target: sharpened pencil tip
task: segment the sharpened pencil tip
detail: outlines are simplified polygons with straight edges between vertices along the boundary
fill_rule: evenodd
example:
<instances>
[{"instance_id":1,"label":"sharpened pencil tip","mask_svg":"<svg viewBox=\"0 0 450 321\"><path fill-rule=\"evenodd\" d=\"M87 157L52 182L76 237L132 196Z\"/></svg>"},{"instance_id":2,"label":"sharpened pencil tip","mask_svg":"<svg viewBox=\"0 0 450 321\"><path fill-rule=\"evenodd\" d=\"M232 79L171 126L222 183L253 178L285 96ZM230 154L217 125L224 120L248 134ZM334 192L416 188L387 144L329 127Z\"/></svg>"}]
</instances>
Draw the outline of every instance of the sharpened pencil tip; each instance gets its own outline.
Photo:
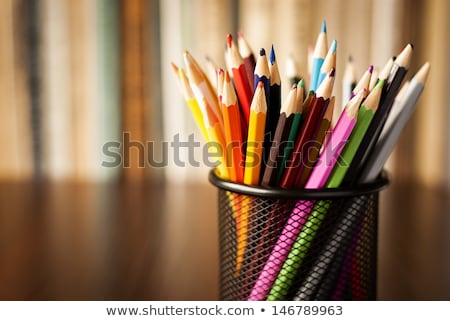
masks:
<instances>
[{"instance_id":1,"label":"sharpened pencil tip","mask_svg":"<svg viewBox=\"0 0 450 321\"><path fill-rule=\"evenodd\" d=\"M370 65L368 69L369 73L371 73L372 74L374 69L373 65Z\"/></svg>"},{"instance_id":2,"label":"sharpened pencil tip","mask_svg":"<svg viewBox=\"0 0 450 321\"><path fill-rule=\"evenodd\" d=\"M220 70L222 71L223 74L224 72L224 79L226 82L230 82L231 80L228 72L223 70L224 69L221 69L219 70L220 73Z\"/></svg>"},{"instance_id":3,"label":"sharpened pencil tip","mask_svg":"<svg viewBox=\"0 0 450 321\"><path fill-rule=\"evenodd\" d=\"M259 52L260 57L261 56L265 56L266 54L265 49L263 48L261 48Z\"/></svg>"},{"instance_id":4,"label":"sharpened pencil tip","mask_svg":"<svg viewBox=\"0 0 450 321\"><path fill-rule=\"evenodd\" d=\"M304 87L304 80L302 79L300 79L297 85L297 87L305 88Z\"/></svg>"},{"instance_id":5,"label":"sharpened pencil tip","mask_svg":"<svg viewBox=\"0 0 450 321\"><path fill-rule=\"evenodd\" d=\"M171 63L172 68L176 74L177 73L178 73L179 68L175 63L171 62L170 65Z\"/></svg>"},{"instance_id":6,"label":"sharpened pencil tip","mask_svg":"<svg viewBox=\"0 0 450 321\"><path fill-rule=\"evenodd\" d=\"M233 38L231 34L227 34L226 38L227 40L227 44L230 49L232 45Z\"/></svg>"},{"instance_id":7,"label":"sharpened pencil tip","mask_svg":"<svg viewBox=\"0 0 450 321\"><path fill-rule=\"evenodd\" d=\"M243 38L243 32L239 30L238 32L237 30L237 34L238 38Z\"/></svg>"},{"instance_id":8,"label":"sharpened pencil tip","mask_svg":"<svg viewBox=\"0 0 450 321\"><path fill-rule=\"evenodd\" d=\"M259 81L258 84L258 88L264 88L264 83L261 81Z\"/></svg>"},{"instance_id":9,"label":"sharpened pencil tip","mask_svg":"<svg viewBox=\"0 0 450 321\"><path fill-rule=\"evenodd\" d=\"M326 33L327 32L326 27L326 22L327 21L323 20L321 28L321 32L324 33Z\"/></svg>"},{"instance_id":10,"label":"sharpened pencil tip","mask_svg":"<svg viewBox=\"0 0 450 321\"><path fill-rule=\"evenodd\" d=\"M335 53L337 48L337 41L334 39L332 42L331 46L330 47L332 53Z\"/></svg>"},{"instance_id":11,"label":"sharpened pencil tip","mask_svg":"<svg viewBox=\"0 0 450 321\"><path fill-rule=\"evenodd\" d=\"M273 65L275 63L276 59L274 48L273 44L272 43L270 54L270 63Z\"/></svg>"},{"instance_id":12,"label":"sharpened pencil tip","mask_svg":"<svg viewBox=\"0 0 450 321\"><path fill-rule=\"evenodd\" d=\"M329 73L329 77L334 77L335 75L335 68L332 68L330 72Z\"/></svg>"}]
</instances>

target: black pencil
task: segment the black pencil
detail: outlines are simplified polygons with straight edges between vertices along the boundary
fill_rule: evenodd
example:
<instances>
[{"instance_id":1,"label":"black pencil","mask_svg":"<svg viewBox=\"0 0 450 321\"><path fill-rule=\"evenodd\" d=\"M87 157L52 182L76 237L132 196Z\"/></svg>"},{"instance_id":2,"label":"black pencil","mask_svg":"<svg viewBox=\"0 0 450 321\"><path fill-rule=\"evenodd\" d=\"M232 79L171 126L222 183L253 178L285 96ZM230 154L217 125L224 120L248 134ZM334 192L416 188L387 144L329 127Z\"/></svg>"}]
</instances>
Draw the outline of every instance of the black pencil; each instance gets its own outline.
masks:
<instances>
[{"instance_id":1,"label":"black pencil","mask_svg":"<svg viewBox=\"0 0 450 321\"><path fill-rule=\"evenodd\" d=\"M391 70L389 76L380 104L368 129L355 155L343 181L343 186L352 185L356 183L359 175L364 168L364 164L370 155L380 135L396 96L408 70L413 47L409 43L397 57Z\"/></svg>"},{"instance_id":2,"label":"black pencil","mask_svg":"<svg viewBox=\"0 0 450 321\"><path fill-rule=\"evenodd\" d=\"M280 114L271 146L267 162L261 182L261 186L275 186L277 182L278 172L281 167L281 162L282 162L291 127L294 118L296 107L296 96L297 86L294 84L284 104Z\"/></svg>"}]
</instances>

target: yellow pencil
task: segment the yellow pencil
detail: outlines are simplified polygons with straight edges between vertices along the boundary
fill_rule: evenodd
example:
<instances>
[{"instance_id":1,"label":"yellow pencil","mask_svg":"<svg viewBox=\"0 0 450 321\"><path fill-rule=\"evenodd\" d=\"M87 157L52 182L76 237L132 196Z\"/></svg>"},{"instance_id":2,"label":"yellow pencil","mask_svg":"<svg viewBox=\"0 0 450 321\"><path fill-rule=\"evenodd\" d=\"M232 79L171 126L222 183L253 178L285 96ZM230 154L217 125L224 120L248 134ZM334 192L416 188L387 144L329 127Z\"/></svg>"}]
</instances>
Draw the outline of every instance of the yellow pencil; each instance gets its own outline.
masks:
<instances>
[{"instance_id":1,"label":"yellow pencil","mask_svg":"<svg viewBox=\"0 0 450 321\"><path fill-rule=\"evenodd\" d=\"M187 104L192 114L196 124L198 128L199 128L205 142L208 142L208 138L207 131L205 127L203 116L199 105L196 99L184 70L178 67L172 62L172 67L177 77L180 88Z\"/></svg>"},{"instance_id":2,"label":"yellow pencil","mask_svg":"<svg viewBox=\"0 0 450 321\"><path fill-rule=\"evenodd\" d=\"M261 164L263 160L262 156L262 152L264 140L264 132L266 119L267 105L265 95L264 86L262 82L259 82L252 101L250 111L250 115L245 163L244 184L251 185L259 185L260 173Z\"/></svg>"},{"instance_id":3,"label":"yellow pencil","mask_svg":"<svg viewBox=\"0 0 450 321\"><path fill-rule=\"evenodd\" d=\"M267 106L263 82L259 82L253 98L250 109L249 125L244 174L244 184L251 185L259 185L261 163L263 160L262 150L263 152L264 135L266 118ZM247 245L248 239L249 216L251 209L251 198L247 196L243 195L241 201L241 205L240 210L236 212L237 230L237 252L236 275L238 275L242 266L243 260Z\"/></svg>"}]
</instances>

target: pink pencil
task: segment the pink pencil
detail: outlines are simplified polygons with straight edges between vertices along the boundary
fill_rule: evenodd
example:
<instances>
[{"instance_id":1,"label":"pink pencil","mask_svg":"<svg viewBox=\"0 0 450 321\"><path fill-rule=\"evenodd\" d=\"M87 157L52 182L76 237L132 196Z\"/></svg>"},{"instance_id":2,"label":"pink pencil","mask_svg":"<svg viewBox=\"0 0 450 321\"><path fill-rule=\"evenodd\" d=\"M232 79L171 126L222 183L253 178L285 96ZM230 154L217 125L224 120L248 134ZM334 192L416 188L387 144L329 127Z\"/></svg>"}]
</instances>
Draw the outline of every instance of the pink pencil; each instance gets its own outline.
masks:
<instances>
[{"instance_id":1,"label":"pink pencil","mask_svg":"<svg viewBox=\"0 0 450 321\"><path fill-rule=\"evenodd\" d=\"M250 294L248 300L265 300L296 239L314 206L314 201L303 201L298 201L273 249ZM337 123L330 138L308 180L304 188L312 189L323 188L342 150L356 123L356 119L360 104L367 91L363 89L354 97L348 102Z\"/></svg>"},{"instance_id":2,"label":"pink pencil","mask_svg":"<svg viewBox=\"0 0 450 321\"><path fill-rule=\"evenodd\" d=\"M320 156L305 186L308 189L323 188L349 137L356 123L356 119L360 105L363 99L367 94L367 89L363 88L349 101L341 115L334 129L330 138Z\"/></svg>"}]
</instances>

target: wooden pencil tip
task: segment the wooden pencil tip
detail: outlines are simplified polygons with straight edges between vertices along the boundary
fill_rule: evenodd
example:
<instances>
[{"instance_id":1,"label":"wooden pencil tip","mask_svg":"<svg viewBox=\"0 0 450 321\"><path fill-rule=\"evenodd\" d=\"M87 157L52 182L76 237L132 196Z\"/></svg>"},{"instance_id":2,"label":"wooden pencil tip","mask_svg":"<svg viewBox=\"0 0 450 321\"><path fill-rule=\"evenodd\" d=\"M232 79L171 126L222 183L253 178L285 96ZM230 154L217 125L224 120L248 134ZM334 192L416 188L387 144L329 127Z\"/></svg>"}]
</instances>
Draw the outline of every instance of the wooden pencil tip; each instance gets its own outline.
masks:
<instances>
[{"instance_id":1,"label":"wooden pencil tip","mask_svg":"<svg viewBox=\"0 0 450 321\"><path fill-rule=\"evenodd\" d=\"M227 34L226 38L227 40L227 44L230 49L232 46L232 44L233 38L231 34Z\"/></svg>"},{"instance_id":2,"label":"wooden pencil tip","mask_svg":"<svg viewBox=\"0 0 450 321\"><path fill-rule=\"evenodd\" d=\"M171 62L171 64L170 62L171 66L175 73L178 73L179 68L175 63Z\"/></svg>"},{"instance_id":3,"label":"wooden pencil tip","mask_svg":"<svg viewBox=\"0 0 450 321\"><path fill-rule=\"evenodd\" d=\"M398 66L408 68L410 63L411 56L413 49L412 45L411 44L407 44L405 47L396 58L395 61L395 62Z\"/></svg>"},{"instance_id":4,"label":"wooden pencil tip","mask_svg":"<svg viewBox=\"0 0 450 321\"><path fill-rule=\"evenodd\" d=\"M425 84L426 80L427 80L430 68L430 63L428 62L422 65L422 66L417 72L414 76L413 79L423 84Z\"/></svg>"},{"instance_id":5,"label":"wooden pencil tip","mask_svg":"<svg viewBox=\"0 0 450 321\"><path fill-rule=\"evenodd\" d=\"M324 118L325 119L329 121L333 120L332 119L335 105L335 96L332 96L329 101L328 106L325 113Z\"/></svg>"},{"instance_id":6,"label":"wooden pencil tip","mask_svg":"<svg viewBox=\"0 0 450 321\"><path fill-rule=\"evenodd\" d=\"M332 42L331 46L330 47L331 52L334 53L336 52L337 48L337 41L334 39Z\"/></svg>"},{"instance_id":7,"label":"wooden pencil tip","mask_svg":"<svg viewBox=\"0 0 450 321\"><path fill-rule=\"evenodd\" d=\"M370 65L368 69L369 73L372 74L374 69L373 65Z\"/></svg>"},{"instance_id":8,"label":"wooden pencil tip","mask_svg":"<svg viewBox=\"0 0 450 321\"><path fill-rule=\"evenodd\" d=\"M264 83L261 81L259 81L258 84L258 88L264 88Z\"/></svg>"},{"instance_id":9,"label":"wooden pencil tip","mask_svg":"<svg viewBox=\"0 0 450 321\"><path fill-rule=\"evenodd\" d=\"M300 79L297 85L297 87L305 88L304 87L304 80L302 79Z\"/></svg>"},{"instance_id":10,"label":"wooden pencil tip","mask_svg":"<svg viewBox=\"0 0 450 321\"><path fill-rule=\"evenodd\" d=\"M238 38L243 38L244 36L243 37L243 33L240 29L238 32L237 30L237 34Z\"/></svg>"},{"instance_id":11,"label":"wooden pencil tip","mask_svg":"<svg viewBox=\"0 0 450 321\"><path fill-rule=\"evenodd\" d=\"M348 60L348 62L353 63L353 59L352 55L349 55Z\"/></svg>"},{"instance_id":12,"label":"wooden pencil tip","mask_svg":"<svg viewBox=\"0 0 450 321\"><path fill-rule=\"evenodd\" d=\"M265 56L266 54L265 49L263 48L261 48L259 52L260 57L261 56Z\"/></svg>"},{"instance_id":13,"label":"wooden pencil tip","mask_svg":"<svg viewBox=\"0 0 450 321\"><path fill-rule=\"evenodd\" d=\"M183 53L184 61L187 66L192 66L193 64L193 58L189 52L190 51L185 50Z\"/></svg>"},{"instance_id":14,"label":"wooden pencil tip","mask_svg":"<svg viewBox=\"0 0 450 321\"><path fill-rule=\"evenodd\" d=\"M224 75L224 79L226 82L230 82L231 81L228 71L223 71L225 70L221 69L219 70L219 74L221 70Z\"/></svg>"}]
</instances>

